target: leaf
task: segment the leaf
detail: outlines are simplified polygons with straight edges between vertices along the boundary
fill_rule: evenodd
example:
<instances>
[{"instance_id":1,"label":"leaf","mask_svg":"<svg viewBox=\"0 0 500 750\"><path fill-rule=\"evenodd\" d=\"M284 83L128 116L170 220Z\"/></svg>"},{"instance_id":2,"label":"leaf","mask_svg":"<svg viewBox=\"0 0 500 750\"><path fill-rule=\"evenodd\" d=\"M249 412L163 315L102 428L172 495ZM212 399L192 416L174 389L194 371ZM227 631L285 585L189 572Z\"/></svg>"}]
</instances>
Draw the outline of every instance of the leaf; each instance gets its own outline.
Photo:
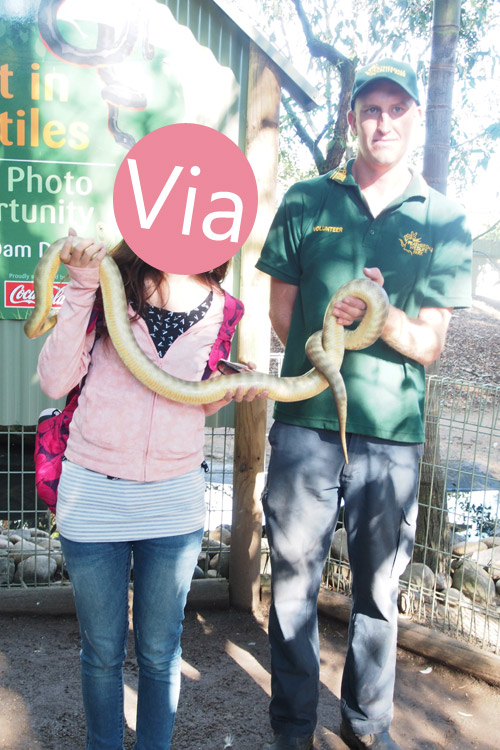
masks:
<instances>
[{"instance_id":1,"label":"leaf","mask_svg":"<svg viewBox=\"0 0 500 750\"><path fill-rule=\"evenodd\" d=\"M496 122L498 123L494 123L490 124L486 129L485 127L484 133L495 139L500 138L500 122Z\"/></svg>"}]
</instances>

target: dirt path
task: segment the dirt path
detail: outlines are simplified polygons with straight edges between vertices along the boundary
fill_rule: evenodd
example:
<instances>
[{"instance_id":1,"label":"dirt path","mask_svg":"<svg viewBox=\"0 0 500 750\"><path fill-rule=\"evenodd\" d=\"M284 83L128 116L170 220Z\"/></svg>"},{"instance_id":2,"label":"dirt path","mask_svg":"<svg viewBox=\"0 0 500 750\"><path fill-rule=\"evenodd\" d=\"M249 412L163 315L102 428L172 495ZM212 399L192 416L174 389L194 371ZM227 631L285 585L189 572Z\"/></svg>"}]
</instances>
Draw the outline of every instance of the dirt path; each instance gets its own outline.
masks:
<instances>
[{"instance_id":1,"label":"dirt path","mask_svg":"<svg viewBox=\"0 0 500 750\"><path fill-rule=\"evenodd\" d=\"M267 715L269 684L269 662L265 611L257 618L232 611L187 612L183 641L183 685L172 750L260 750L269 736ZM83 750L85 730L80 695L78 661L79 640L76 620L72 617L14 617L2 615L0 621L0 750ZM397 693L393 734L406 750L496 750L498 746L498 725L500 691L461 673L433 664L422 658L399 650ZM346 644L346 628L338 622L321 618L322 673L317 750L346 750L338 736L340 676ZM137 675L131 638L125 671L127 727L125 749L132 750L134 741L134 707Z\"/></svg>"}]
</instances>

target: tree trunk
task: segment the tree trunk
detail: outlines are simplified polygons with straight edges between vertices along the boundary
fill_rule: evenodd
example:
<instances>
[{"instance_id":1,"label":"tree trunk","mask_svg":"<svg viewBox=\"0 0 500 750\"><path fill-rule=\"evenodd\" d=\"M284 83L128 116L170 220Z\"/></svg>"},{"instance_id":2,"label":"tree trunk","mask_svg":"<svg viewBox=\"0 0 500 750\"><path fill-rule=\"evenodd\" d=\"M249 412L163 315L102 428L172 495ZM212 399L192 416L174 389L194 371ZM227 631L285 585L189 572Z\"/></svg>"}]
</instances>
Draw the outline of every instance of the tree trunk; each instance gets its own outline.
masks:
<instances>
[{"instance_id":1,"label":"tree trunk","mask_svg":"<svg viewBox=\"0 0 500 750\"><path fill-rule=\"evenodd\" d=\"M461 0L435 0L433 12L431 57L426 108L426 134L423 175L430 185L445 195L446 191L449 162L451 127L452 121L452 100L454 80L456 69L456 53L459 33Z\"/></svg>"},{"instance_id":2,"label":"tree trunk","mask_svg":"<svg viewBox=\"0 0 500 750\"><path fill-rule=\"evenodd\" d=\"M426 121L426 136L423 175L430 185L444 194L446 193L449 160L454 76L456 71L456 53L460 22L460 0L435 0L433 12L431 62L429 74ZM432 387L432 380L427 392L426 443L422 462L419 492L419 512L414 560L424 562L436 572L448 572L451 537L448 519L446 491L440 457L439 434L439 389ZM426 374L436 374L440 371L438 362Z\"/></svg>"}]
</instances>

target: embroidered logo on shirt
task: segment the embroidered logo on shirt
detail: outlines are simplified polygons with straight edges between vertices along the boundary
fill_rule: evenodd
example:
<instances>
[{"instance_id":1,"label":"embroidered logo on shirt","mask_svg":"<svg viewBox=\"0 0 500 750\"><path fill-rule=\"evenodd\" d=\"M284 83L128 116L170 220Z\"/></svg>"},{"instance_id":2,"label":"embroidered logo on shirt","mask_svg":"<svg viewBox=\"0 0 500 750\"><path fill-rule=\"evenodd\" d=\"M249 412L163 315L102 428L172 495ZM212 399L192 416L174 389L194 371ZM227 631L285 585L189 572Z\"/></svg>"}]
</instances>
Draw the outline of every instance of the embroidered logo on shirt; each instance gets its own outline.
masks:
<instances>
[{"instance_id":1,"label":"embroidered logo on shirt","mask_svg":"<svg viewBox=\"0 0 500 750\"><path fill-rule=\"evenodd\" d=\"M347 176L347 170L346 166L342 166L334 170L334 171L330 177L330 179L338 182L343 183L345 180Z\"/></svg>"},{"instance_id":2,"label":"embroidered logo on shirt","mask_svg":"<svg viewBox=\"0 0 500 750\"><path fill-rule=\"evenodd\" d=\"M421 238L418 237L417 232L411 232L404 235L403 239L399 240L404 251L414 255L423 255L428 252L433 252L433 248L423 243Z\"/></svg>"},{"instance_id":3,"label":"embroidered logo on shirt","mask_svg":"<svg viewBox=\"0 0 500 750\"><path fill-rule=\"evenodd\" d=\"M313 227L313 232L324 232L339 233L343 232L343 227L329 226L317 226Z\"/></svg>"}]
</instances>

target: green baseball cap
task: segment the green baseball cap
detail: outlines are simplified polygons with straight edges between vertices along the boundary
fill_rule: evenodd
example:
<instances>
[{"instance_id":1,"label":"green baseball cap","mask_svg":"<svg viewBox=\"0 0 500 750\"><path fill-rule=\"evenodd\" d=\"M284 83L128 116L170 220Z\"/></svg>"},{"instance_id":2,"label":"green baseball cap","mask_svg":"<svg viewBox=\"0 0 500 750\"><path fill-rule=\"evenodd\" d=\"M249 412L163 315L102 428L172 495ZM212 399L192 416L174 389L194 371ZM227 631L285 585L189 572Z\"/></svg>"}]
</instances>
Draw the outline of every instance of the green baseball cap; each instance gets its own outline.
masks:
<instances>
[{"instance_id":1,"label":"green baseball cap","mask_svg":"<svg viewBox=\"0 0 500 750\"><path fill-rule=\"evenodd\" d=\"M383 79L392 81L397 84L402 88L420 105L420 100L418 90L416 73L409 64L395 60L391 58L385 58L359 69L356 73L351 96L351 109L353 109L355 99L366 87L374 81Z\"/></svg>"}]
</instances>

